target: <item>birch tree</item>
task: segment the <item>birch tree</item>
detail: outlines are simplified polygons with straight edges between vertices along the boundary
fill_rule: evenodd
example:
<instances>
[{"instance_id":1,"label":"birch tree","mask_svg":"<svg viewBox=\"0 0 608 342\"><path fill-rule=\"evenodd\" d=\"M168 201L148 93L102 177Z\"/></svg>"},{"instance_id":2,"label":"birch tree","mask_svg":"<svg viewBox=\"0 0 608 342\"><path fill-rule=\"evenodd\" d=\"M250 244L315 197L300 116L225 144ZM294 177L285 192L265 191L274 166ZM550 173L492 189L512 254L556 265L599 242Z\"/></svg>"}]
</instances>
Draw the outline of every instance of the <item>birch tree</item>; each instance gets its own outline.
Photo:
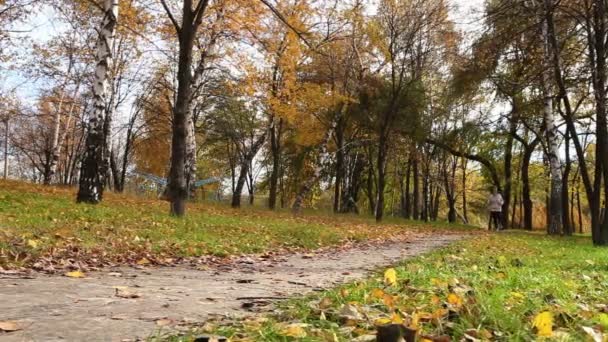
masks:
<instances>
[{"instance_id":1,"label":"birch tree","mask_svg":"<svg viewBox=\"0 0 608 342\"><path fill-rule=\"evenodd\" d=\"M100 26L95 56L96 64L92 91L94 109L89 119L85 150L80 170L79 190L77 196L77 202L83 202L95 204L102 200L105 186L108 163L104 135L104 124L109 86L109 69L112 62L112 50L114 37L118 16L118 0L105 0L103 4L103 18Z\"/></svg>"},{"instance_id":2,"label":"birch tree","mask_svg":"<svg viewBox=\"0 0 608 342\"><path fill-rule=\"evenodd\" d=\"M549 163L551 181L549 214L550 220L547 226L548 235L556 235L562 233L562 187L563 183L562 178L562 168L559 153L558 131L555 114L553 107L554 96L552 91L553 87L551 63L551 49L548 32L548 22L545 15L542 22L541 37L543 42L542 75L543 111L546 145L547 155ZM543 4L544 13L552 8L552 0L546 0Z\"/></svg>"}]
</instances>

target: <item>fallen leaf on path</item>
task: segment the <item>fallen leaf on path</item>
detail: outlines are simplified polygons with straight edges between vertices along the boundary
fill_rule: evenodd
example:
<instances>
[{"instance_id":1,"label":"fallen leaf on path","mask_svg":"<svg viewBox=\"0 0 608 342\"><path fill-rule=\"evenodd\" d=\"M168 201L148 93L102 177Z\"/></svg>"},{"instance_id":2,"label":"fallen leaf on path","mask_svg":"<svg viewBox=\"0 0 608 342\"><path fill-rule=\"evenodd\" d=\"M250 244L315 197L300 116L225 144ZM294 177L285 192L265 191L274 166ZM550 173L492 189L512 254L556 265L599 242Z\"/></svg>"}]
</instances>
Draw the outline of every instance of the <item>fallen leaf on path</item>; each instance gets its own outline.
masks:
<instances>
[{"instance_id":1,"label":"fallen leaf on path","mask_svg":"<svg viewBox=\"0 0 608 342\"><path fill-rule=\"evenodd\" d=\"M8 332L17 331L22 329L17 322L13 321L0 321L0 331Z\"/></svg>"},{"instance_id":2,"label":"fallen leaf on path","mask_svg":"<svg viewBox=\"0 0 608 342\"><path fill-rule=\"evenodd\" d=\"M155 324L158 326L167 326L172 324L173 322L173 320L166 318L162 318L164 319L159 319L155 321Z\"/></svg>"},{"instance_id":3,"label":"fallen leaf on path","mask_svg":"<svg viewBox=\"0 0 608 342\"><path fill-rule=\"evenodd\" d=\"M79 271L73 271L65 273L65 276L73 278L84 278L86 276L83 272Z\"/></svg>"},{"instance_id":4,"label":"fallen leaf on path","mask_svg":"<svg viewBox=\"0 0 608 342\"><path fill-rule=\"evenodd\" d=\"M136 262L137 264L138 265L147 265L151 263L147 258L143 258Z\"/></svg>"},{"instance_id":5,"label":"fallen leaf on path","mask_svg":"<svg viewBox=\"0 0 608 342\"><path fill-rule=\"evenodd\" d=\"M141 295L130 290L126 287L115 287L115 296L117 297L131 299L137 298L141 297Z\"/></svg>"}]
</instances>

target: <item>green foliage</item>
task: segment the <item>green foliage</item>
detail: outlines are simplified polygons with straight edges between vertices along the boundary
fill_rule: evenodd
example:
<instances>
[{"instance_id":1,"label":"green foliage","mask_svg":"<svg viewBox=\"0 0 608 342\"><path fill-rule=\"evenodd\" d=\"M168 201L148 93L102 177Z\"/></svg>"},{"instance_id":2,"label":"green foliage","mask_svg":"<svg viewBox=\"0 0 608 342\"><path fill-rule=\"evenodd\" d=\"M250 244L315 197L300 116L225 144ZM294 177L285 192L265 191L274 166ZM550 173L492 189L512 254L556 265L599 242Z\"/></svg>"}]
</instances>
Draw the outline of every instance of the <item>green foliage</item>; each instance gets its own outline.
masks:
<instances>
[{"instance_id":1,"label":"green foliage","mask_svg":"<svg viewBox=\"0 0 608 342\"><path fill-rule=\"evenodd\" d=\"M369 279L319 294L292 301L281 306L280 313L264 320L262 325L249 325L242 322L232 324L233 330L225 336L241 336L247 341L290 341L295 339L287 336L282 328L296 322L301 325L309 341L324 341L326 337L336 334L338 341L349 341L361 335L374 334L374 324L403 320L406 325L418 327L419 333L428 336L449 335L458 341L466 334L484 340L525 341L534 340L536 335L549 334L558 341L584 341L587 333L583 330L607 324L608 305L605 294L608 290L608 250L594 248L588 238L554 238L531 234L518 234L484 235L405 262L397 268L397 284L387 286L383 272ZM353 306L364 318L349 321L339 314L348 305ZM546 323L541 332L534 327L534 321L537 325ZM280 332L268 336L267 331Z\"/></svg>"},{"instance_id":2,"label":"green foliage","mask_svg":"<svg viewBox=\"0 0 608 342\"><path fill-rule=\"evenodd\" d=\"M252 209L233 210L221 205L193 204L188 217L179 219L167 215L165 202L108 193L107 199L101 204L93 206L74 203L73 189L49 187L18 182L0 181L0 267L32 266L43 257L57 258L57 262L74 257L85 263L97 264L109 261L116 262L133 262L145 257L154 262L164 263L173 258L209 255L224 256L234 254L307 249L340 245L349 241L358 241L370 239L389 239L403 234L412 229L427 227L414 222L404 225L402 221L391 224L377 225L368 217L307 215L303 217L294 217L287 213L278 213Z\"/></svg>"}]
</instances>

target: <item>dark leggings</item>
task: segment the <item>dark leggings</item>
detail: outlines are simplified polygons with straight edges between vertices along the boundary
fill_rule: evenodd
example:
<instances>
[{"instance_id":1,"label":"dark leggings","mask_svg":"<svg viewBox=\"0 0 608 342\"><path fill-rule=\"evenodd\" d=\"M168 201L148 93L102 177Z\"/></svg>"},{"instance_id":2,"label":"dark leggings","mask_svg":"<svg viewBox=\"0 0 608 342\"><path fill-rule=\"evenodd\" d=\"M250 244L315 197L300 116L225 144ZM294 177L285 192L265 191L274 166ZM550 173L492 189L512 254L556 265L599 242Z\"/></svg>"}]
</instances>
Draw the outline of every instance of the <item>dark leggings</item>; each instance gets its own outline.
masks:
<instances>
[{"instance_id":1,"label":"dark leggings","mask_svg":"<svg viewBox=\"0 0 608 342\"><path fill-rule=\"evenodd\" d=\"M490 214L490 217L489 230L492 230L492 224L494 224L494 225L495 230L500 230L501 218L501 212L492 211Z\"/></svg>"}]
</instances>

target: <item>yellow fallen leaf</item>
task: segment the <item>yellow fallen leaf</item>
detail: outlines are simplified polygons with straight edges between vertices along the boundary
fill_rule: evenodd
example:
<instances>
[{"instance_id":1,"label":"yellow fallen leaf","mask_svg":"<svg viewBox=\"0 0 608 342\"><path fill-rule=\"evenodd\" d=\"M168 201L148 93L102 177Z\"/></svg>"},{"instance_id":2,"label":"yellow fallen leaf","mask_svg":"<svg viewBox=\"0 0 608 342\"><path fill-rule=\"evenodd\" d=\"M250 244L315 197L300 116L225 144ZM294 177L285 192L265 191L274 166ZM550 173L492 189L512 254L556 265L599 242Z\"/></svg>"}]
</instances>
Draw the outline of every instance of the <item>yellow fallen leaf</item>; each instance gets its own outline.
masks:
<instances>
[{"instance_id":1,"label":"yellow fallen leaf","mask_svg":"<svg viewBox=\"0 0 608 342\"><path fill-rule=\"evenodd\" d=\"M521 293L517 292L511 292L511 296L516 299L523 299L524 297L525 296Z\"/></svg>"},{"instance_id":2,"label":"yellow fallen leaf","mask_svg":"<svg viewBox=\"0 0 608 342\"><path fill-rule=\"evenodd\" d=\"M320 309L326 309L332 306L332 302L331 298L327 297L324 297L319 303L318 305Z\"/></svg>"},{"instance_id":3,"label":"yellow fallen leaf","mask_svg":"<svg viewBox=\"0 0 608 342\"><path fill-rule=\"evenodd\" d=\"M397 282L397 276L396 272L394 268L388 268L384 273L384 283L387 285L391 286L396 284Z\"/></svg>"},{"instance_id":4,"label":"yellow fallen leaf","mask_svg":"<svg viewBox=\"0 0 608 342\"><path fill-rule=\"evenodd\" d=\"M450 293L447 298L448 303L454 306L460 307L463 303L463 301L461 297L454 293Z\"/></svg>"},{"instance_id":5,"label":"yellow fallen leaf","mask_svg":"<svg viewBox=\"0 0 608 342\"><path fill-rule=\"evenodd\" d=\"M151 263L147 258L143 258L138 261L137 262L138 265L147 265Z\"/></svg>"},{"instance_id":6,"label":"yellow fallen leaf","mask_svg":"<svg viewBox=\"0 0 608 342\"><path fill-rule=\"evenodd\" d=\"M449 312L448 310L443 308L439 308L432 313L433 318L436 319L441 319L449 314Z\"/></svg>"},{"instance_id":7,"label":"yellow fallen leaf","mask_svg":"<svg viewBox=\"0 0 608 342\"><path fill-rule=\"evenodd\" d=\"M553 335L553 316L551 312L545 311L536 315L533 321L533 326L536 330L536 335L543 337L549 337Z\"/></svg>"},{"instance_id":8,"label":"yellow fallen leaf","mask_svg":"<svg viewBox=\"0 0 608 342\"><path fill-rule=\"evenodd\" d=\"M303 338L307 336L307 334L305 330L302 326L301 324L290 324L281 331L281 335L297 338Z\"/></svg>"},{"instance_id":9,"label":"yellow fallen leaf","mask_svg":"<svg viewBox=\"0 0 608 342\"><path fill-rule=\"evenodd\" d=\"M393 324L402 324L404 323L403 319L399 313L396 312L392 314L391 319Z\"/></svg>"},{"instance_id":10,"label":"yellow fallen leaf","mask_svg":"<svg viewBox=\"0 0 608 342\"><path fill-rule=\"evenodd\" d=\"M0 331L9 332L21 330L21 328L17 322L13 321L0 321Z\"/></svg>"},{"instance_id":11,"label":"yellow fallen leaf","mask_svg":"<svg viewBox=\"0 0 608 342\"><path fill-rule=\"evenodd\" d=\"M383 302L387 307L392 308L394 305L394 297L389 294L385 294L383 297Z\"/></svg>"},{"instance_id":12,"label":"yellow fallen leaf","mask_svg":"<svg viewBox=\"0 0 608 342\"><path fill-rule=\"evenodd\" d=\"M392 319L387 317L379 317L381 318L377 318L374 322L374 325L379 326L390 324L392 323Z\"/></svg>"},{"instance_id":13,"label":"yellow fallen leaf","mask_svg":"<svg viewBox=\"0 0 608 342\"><path fill-rule=\"evenodd\" d=\"M33 240L31 239L27 241L28 246L34 249L36 249L37 248L39 243L38 240Z\"/></svg>"},{"instance_id":14,"label":"yellow fallen leaf","mask_svg":"<svg viewBox=\"0 0 608 342\"><path fill-rule=\"evenodd\" d=\"M371 293L372 298L376 299L380 299L384 297L385 294L383 290L378 288L374 289L373 289Z\"/></svg>"},{"instance_id":15,"label":"yellow fallen leaf","mask_svg":"<svg viewBox=\"0 0 608 342\"><path fill-rule=\"evenodd\" d=\"M65 276L73 278L84 278L86 276L83 272L79 271L73 271L65 273Z\"/></svg>"}]
</instances>

